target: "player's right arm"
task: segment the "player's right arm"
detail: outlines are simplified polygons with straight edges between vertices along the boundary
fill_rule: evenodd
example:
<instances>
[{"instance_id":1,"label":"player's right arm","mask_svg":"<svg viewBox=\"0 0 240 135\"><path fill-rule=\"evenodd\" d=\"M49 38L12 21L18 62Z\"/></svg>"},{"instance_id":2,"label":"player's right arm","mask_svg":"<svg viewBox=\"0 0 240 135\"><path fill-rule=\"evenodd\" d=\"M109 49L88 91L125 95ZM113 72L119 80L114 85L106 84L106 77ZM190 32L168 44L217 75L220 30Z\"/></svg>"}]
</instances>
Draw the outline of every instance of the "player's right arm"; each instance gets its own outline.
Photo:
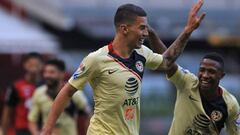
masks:
<instances>
[{"instance_id":1,"label":"player's right arm","mask_svg":"<svg viewBox=\"0 0 240 135\"><path fill-rule=\"evenodd\" d=\"M92 53L85 57L78 69L69 80L67 84L62 88L54 101L46 122L43 128L41 135L51 135L52 131L55 126L56 121L59 116L64 109L66 105L70 100L75 92L78 90L83 90L84 86L85 85L87 81L94 79L98 73L97 71L98 66L98 62L96 61L98 57L98 56L94 55L97 53Z\"/></svg>"},{"instance_id":2,"label":"player's right arm","mask_svg":"<svg viewBox=\"0 0 240 135\"><path fill-rule=\"evenodd\" d=\"M37 125L35 122L29 122L29 129L32 135L39 135L39 133Z\"/></svg>"},{"instance_id":3,"label":"player's right arm","mask_svg":"<svg viewBox=\"0 0 240 135\"><path fill-rule=\"evenodd\" d=\"M6 93L5 95L5 99L4 103L5 102L3 110L2 119L2 124L1 122L2 127L2 131L3 135L6 135L7 133L7 131L9 127L10 121L12 119L10 119L13 114L14 107L17 105L18 101L18 97L17 92L14 86L12 86L8 88Z\"/></svg>"}]
</instances>

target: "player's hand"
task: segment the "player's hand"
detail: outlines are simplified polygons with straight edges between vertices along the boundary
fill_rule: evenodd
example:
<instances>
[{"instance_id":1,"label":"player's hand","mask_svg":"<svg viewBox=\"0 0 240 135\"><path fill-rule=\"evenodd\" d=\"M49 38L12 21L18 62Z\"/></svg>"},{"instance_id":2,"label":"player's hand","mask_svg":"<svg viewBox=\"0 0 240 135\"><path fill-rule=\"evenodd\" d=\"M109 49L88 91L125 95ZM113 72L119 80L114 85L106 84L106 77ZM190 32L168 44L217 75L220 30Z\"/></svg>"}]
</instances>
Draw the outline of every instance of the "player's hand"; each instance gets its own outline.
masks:
<instances>
[{"instance_id":1,"label":"player's hand","mask_svg":"<svg viewBox=\"0 0 240 135\"><path fill-rule=\"evenodd\" d=\"M201 8L203 4L203 0L198 0L198 2L192 6L192 7L189 13L187 24L185 28L185 32L190 33L194 31L194 30L198 28L201 22L204 18L206 14L207 13L202 13L199 17L197 14L200 9Z\"/></svg>"},{"instance_id":2,"label":"player's hand","mask_svg":"<svg viewBox=\"0 0 240 135\"><path fill-rule=\"evenodd\" d=\"M155 32L155 31L148 23L147 28L149 33L151 33Z\"/></svg>"}]
</instances>

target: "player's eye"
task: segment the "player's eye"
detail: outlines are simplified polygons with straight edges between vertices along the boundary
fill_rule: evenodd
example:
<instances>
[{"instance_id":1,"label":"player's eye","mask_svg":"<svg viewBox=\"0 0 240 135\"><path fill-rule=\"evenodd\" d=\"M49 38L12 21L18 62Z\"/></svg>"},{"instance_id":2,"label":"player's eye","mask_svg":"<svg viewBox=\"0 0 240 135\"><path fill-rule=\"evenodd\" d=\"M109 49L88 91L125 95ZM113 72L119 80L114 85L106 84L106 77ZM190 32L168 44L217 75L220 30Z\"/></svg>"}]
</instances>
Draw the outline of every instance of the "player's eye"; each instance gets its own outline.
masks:
<instances>
[{"instance_id":1,"label":"player's eye","mask_svg":"<svg viewBox=\"0 0 240 135\"><path fill-rule=\"evenodd\" d=\"M146 26L145 25L141 25L140 28L140 30L145 30L146 28Z\"/></svg>"},{"instance_id":2,"label":"player's eye","mask_svg":"<svg viewBox=\"0 0 240 135\"><path fill-rule=\"evenodd\" d=\"M204 68L200 68L199 70L200 72L204 72L205 69Z\"/></svg>"},{"instance_id":3,"label":"player's eye","mask_svg":"<svg viewBox=\"0 0 240 135\"><path fill-rule=\"evenodd\" d=\"M211 69L209 71L210 74L215 74L217 72L215 70Z\"/></svg>"}]
</instances>

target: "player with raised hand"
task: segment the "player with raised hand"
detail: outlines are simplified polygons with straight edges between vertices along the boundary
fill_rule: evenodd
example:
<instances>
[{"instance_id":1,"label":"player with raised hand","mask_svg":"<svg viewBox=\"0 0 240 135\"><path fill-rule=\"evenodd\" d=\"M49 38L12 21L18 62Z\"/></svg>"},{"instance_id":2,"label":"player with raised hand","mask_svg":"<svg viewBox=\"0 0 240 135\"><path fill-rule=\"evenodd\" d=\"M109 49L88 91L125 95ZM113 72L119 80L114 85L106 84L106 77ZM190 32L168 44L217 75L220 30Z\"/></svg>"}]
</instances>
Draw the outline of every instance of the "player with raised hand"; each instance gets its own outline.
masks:
<instances>
[{"instance_id":1,"label":"player with raised hand","mask_svg":"<svg viewBox=\"0 0 240 135\"><path fill-rule=\"evenodd\" d=\"M211 53L204 56L200 62L200 66L199 71L197 76L186 70L176 64L172 64L171 68L166 71L168 78L177 88L177 95L174 116L170 130L168 135L192 135L196 134L201 135L219 135L224 127L226 127L226 130L229 135L240 135L240 118L239 114L240 112L239 105L235 97L230 93L222 86L220 86L219 81L223 78L225 74L224 69L224 63L223 59L219 54L215 53ZM167 49L163 42L159 39L155 31L149 26L149 36L151 48L157 53L161 54Z\"/></svg>"},{"instance_id":2,"label":"player with raised hand","mask_svg":"<svg viewBox=\"0 0 240 135\"><path fill-rule=\"evenodd\" d=\"M145 67L154 70L162 70L167 71L184 49L187 41L192 32L198 27L205 15L204 13L199 17L196 15L203 3L201 0L191 9L187 24L183 31L171 46L161 55L153 52L145 46L143 45L144 41L148 36L148 29L147 14L142 8L132 4L126 4L119 7L114 17L114 21L116 32L113 42L101 48L85 57L77 71L73 75L65 86L61 90L54 102L46 123L43 128L42 135L49 135L51 134L57 119L70 99L77 89L83 89L84 85L89 82L93 90L95 103L94 114L91 119L87 135L115 135L119 134L126 135L139 135L140 115L140 96L143 73Z\"/></svg>"}]
</instances>

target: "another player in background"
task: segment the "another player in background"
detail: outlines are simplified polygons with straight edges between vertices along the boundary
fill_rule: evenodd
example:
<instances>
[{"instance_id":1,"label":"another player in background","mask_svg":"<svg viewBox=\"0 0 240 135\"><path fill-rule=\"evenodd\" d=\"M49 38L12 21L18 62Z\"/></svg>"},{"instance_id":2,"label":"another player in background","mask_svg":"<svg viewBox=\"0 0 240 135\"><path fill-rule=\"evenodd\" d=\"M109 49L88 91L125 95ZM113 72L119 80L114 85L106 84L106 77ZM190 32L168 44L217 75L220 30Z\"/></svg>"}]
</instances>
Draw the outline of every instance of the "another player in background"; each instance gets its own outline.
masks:
<instances>
[{"instance_id":1,"label":"another player in background","mask_svg":"<svg viewBox=\"0 0 240 135\"><path fill-rule=\"evenodd\" d=\"M52 108L48 117L47 123L45 123L42 135L51 135L58 117L63 112L64 106L70 100L72 95L79 89L83 89L84 86L88 81L93 89L95 105L94 114L90 121L90 125L88 129L88 135L139 135L140 115L140 101L141 83L145 67L154 70L167 70L169 67L174 62L184 49L187 41L192 32L197 29L205 15L204 13L200 17L196 16L198 11L204 2L200 0L193 8L190 13L187 24L184 29L184 30L167 51L162 55L154 53L149 49L143 45L144 41L148 36L147 21L146 13L142 8L132 4L126 4L119 7L115 15L114 22L116 30L116 34L112 43L101 48L85 57L79 68L74 74L66 85L64 86L55 100Z\"/></svg>"},{"instance_id":2,"label":"another player in background","mask_svg":"<svg viewBox=\"0 0 240 135\"><path fill-rule=\"evenodd\" d=\"M169 135L219 135L222 129L226 126L226 130L229 135L240 135L240 118L239 114L240 112L239 105L235 97L227 91L224 87L219 84L220 80L225 76L224 67L224 62L222 58L219 54L211 53L204 56L200 62L200 66L198 76L196 76L185 69L175 64L166 72L169 80L176 86L177 90L177 97L176 101L173 121L170 130ZM150 42L151 46L155 52L162 54L167 48L166 47L151 27L149 27L150 32L149 33Z\"/></svg>"},{"instance_id":3,"label":"another player in background","mask_svg":"<svg viewBox=\"0 0 240 135\"><path fill-rule=\"evenodd\" d=\"M14 128L16 132L16 135L30 135L30 133L28 129L28 122L27 117L29 109L31 105L30 99L31 99L33 93L37 86L41 84L42 80L41 73L43 65L43 59L41 55L37 53L28 53L24 58L23 63L23 67L25 71L25 72L24 76L20 79L14 82L7 90L5 97L5 104L3 110L1 125L2 125L3 135L7 135L7 132L9 128L10 121L13 117L14 119Z\"/></svg>"},{"instance_id":4,"label":"another player in background","mask_svg":"<svg viewBox=\"0 0 240 135\"><path fill-rule=\"evenodd\" d=\"M52 105L53 102L59 92L60 88L65 84L64 80L65 72L65 65L63 61L61 60L56 59L52 59L52 60L47 61L44 67L44 69L43 76L46 83L45 85L38 87L36 91L34 93L32 100L32 107L28 116L29 122L29 128L32 134L33 135L37 135L41 134L39 128L38 130L37 121L41 114L42 115L43 121L43 123L45 123L50 109L51 109ZM76 117L79 111L83 110L89 114L90 114L91 110L86 98L82 91L77 91L73 96L69 104L68 104L59 118L54 129L54 135L77 135L77 121Z\"/></svg>"}]
</instances>

